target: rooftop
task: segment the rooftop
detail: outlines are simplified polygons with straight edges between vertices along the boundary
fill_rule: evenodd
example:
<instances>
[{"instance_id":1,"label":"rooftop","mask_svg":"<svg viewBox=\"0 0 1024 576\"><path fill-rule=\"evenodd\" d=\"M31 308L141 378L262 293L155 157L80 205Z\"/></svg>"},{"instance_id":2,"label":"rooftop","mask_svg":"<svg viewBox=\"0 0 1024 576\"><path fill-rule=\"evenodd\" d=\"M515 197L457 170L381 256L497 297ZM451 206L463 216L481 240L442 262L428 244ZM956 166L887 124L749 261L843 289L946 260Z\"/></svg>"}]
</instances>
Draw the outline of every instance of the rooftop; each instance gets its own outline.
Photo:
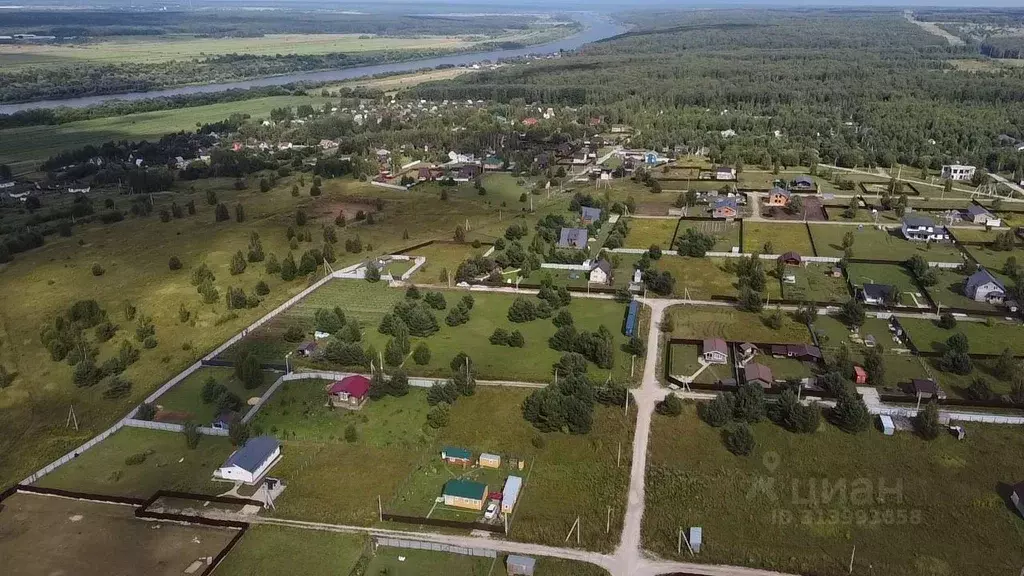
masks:
<instances>
[{"instance_id":1,"label":"rooftop","mask_svg":"<svg viewBox=\"0 0 1024 576\"><path fill-rule=\"evenodd\" d=\"M222 467L236 466L250 472L254 472L281 446L278 440L269 436L259 436L254 438L249 439L244 446L231 454Z\"/></svg>"},{"instance_id":2,"label":"rooftop","mask_svg":"<svg viewBox=\"0 0 1024 576\"><path fill-rule=\"evenodd\" d=\"M487 487L485 484L468 480L458 479L448 481L444 486L443 494L456 497L471 499L482 500L486 494Z\"/></svg>"}]
</instances>

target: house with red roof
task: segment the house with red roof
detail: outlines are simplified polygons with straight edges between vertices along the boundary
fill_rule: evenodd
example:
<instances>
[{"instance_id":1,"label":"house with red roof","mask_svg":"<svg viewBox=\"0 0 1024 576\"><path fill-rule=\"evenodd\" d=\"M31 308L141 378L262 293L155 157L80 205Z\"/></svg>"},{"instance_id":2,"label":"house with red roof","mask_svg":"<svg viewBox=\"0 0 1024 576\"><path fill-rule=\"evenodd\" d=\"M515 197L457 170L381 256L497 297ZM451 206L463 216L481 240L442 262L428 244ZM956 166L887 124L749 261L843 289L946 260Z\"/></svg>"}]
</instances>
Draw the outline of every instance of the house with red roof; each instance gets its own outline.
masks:
<instances>
[{"instance_id":1,"label":"house with red roof","mask_svg":"<svg viewBox=\"0 0 1024 576\"><path fill-rule=\"evenodd\" d=\"M331 407L356 410L361 408L367 399L370 386L370 380L364 376L358 375L352 375L336 382L329 386L327 390L329 403Z\"/></svg>"}]
</instances>

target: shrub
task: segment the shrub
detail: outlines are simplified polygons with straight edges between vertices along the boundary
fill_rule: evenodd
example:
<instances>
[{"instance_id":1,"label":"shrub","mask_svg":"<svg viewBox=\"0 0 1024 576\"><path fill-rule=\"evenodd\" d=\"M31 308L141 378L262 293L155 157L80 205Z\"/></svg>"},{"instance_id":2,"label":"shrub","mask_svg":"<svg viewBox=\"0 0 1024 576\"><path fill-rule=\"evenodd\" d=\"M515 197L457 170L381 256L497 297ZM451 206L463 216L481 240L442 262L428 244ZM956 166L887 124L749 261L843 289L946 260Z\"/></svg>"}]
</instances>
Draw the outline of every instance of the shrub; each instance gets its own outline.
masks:
<instances>
[{"instance_id":1,"label":"shrub","mask_svg":"<svg viewBox=\"0 0 1024 576\"><path fill-rule=\"evenodd\" d=\"M409 299L416 300L420 299L422 295L421 294L417 286L411 284L407 289L405 297Z\"/></svg>"},{"instance_id":2,"label":"shrub","mask_svg":"<svg viewBox=\"0 0 1024 576\"><path fill-rule=\"evenodd\" d=\"M147 336L143 341L143 347L147 349L152 349L158 346L158 342L154 336Z\"/></svg>"},{"instance_id":3,"label":"shrub","mask_svg":"<svg viewBox=\"0 0 1024 576\"><path fill-rule=\"evenodd\" d=\"M447 306L444 295L440 292L428 292L423 299L429 306L437 310L444 310Z\"/></svg>"},{"instance_id":4,"label":"shrub","mask_svg":"<svg viewBox=\"0 0 1024 576\"><path fill-rule=\"evenodd\" d=\"M140 453L136 453L126 457L124 461L126 466L132 466L139 465L145 462L147 455L144 451Z\"/></svg>"},{"instance_id":5,"label":"shrub","mask_svg":"<svg viewBox=\"0 0 1024 576\"><path fill-rule=\"evenodd\" d=\"M557 327L570 326L574 324L574 319L571 313L566 309L561 309L552 319L552 323Z\"/></svg>"},{"instance_id":6,"label":"shrub","mask_svg":"<svg viewBox=\"0 0 1024 576\"><path fill-rule=\"evenodd\" d=\"M97 326L95 330L96 340L101 343L109 341L115 335L118 330L118 326L108 321L106 321Z\"/></svg>"},{"instance_id":7,"label":"shrub","mask_svg":"<svg viewBox=\"0 0 1024 576\"><path fill-rule=\"evenodd\" d=\"M504 346L508 344L509 335L507 330L499 327L495 329L491 336L489 338L490 343L494 345L500 345Z\"/></svg>"},{"instance_id":8,"label":"shrub","mask_svg":"<svg viewBox=\"0 0 1024 576\"><path fill-rule=\"evenodd\" d=\"M187 448L192 449L197 448L201 438L201 435L195 422L190 421L183 424L182 433L185 439Z\"/></svg>"},{"instance_id":9,"label":"shrub","mask_svg":"<svg viewBox=\"0 0 1024 576\"><path fill-rule=\"evenodd\" d=\"M507 317L510 322L517 323L529 322L537 318L537 311L535 306L532 301L522 297L517 297L509 309Z\"/></svg>"},{"instance_id":10,"label":"shrub","mask_svg":"<svg viewBox=\"0 0 1024 576\"><path fill-rule=\"evenodd\" d=\"M182 264L180 260L177 256L171 256L168 263L169 269L172 271L176 271L182 269Z\"/></svg>"},{"instance_id":11,"label":"shrub","mask_svg":"<svg viewBox=\"0 0 1024 576\"><path fill-rule=\"evenodd\" d=\"M862 397L856 393L844 388L831 412L831 419L836 426L849 433L857 433L866 430L870 424L870 414Z\"/></svg>"},{"instance_id":12,"label":"shrub","mask_svg":"<svg viewBox=\"0 0 1024 576\"><path fill-rule=\"evenodd\" d=\"M969 387L965 390L965 394L969 399L979 401L989 401L993 399L995 395L987 381L983 378L977 376L972 382Z\"/></svg>"},{"instance_id":13,"label":"shrub","mask_svg":"<svg viewBox=\"0 0 1024 576\"><path fill-rule=\"evenodd\" d=\"M460 303L467 311L471 311L473 309L475 302L474 297L470 294L466 294L461 299Z\"/></svg>"},{"instance_id":14,"label":"shrub","mask_svg":"<svg viewBox=\"0 0 1024 576\"><path fill-rule=\"evenodd\" d=\"M725 432L724 442L727 449L732 453L739 456L745 456L750 454L753 450L755 446L755 440L751 428L745 423L741 423L736 424Z\"/></svg>"},{"instance_id":15,"label":"shrub","mask_svg":"<svg viewBox=\"0 0 1024 576\"><path fill-rule=\"evenodd\" d=\"M946 312L941 314L939 319L937 323L938 327L942 328L947 330L955 328L957 324L956 318L950 312Z\"/></svg>"},{"instance_id":16,"label":"shrub","mask_svg":"<svg viewBox=\"0 0 1024 576\"><path fill-rule=\"evenodd\" d=\"M450 411L449 404L445 402L440 402L433 406L427 414L427 420L428 424L431 428L438 429L443 428L448 426L450 419Z\"/></svg>"},{"instance_id":17,"label":"shrub","mask_svg":"<svg viewBox=\"0 0 1024 576\"><path fill-rule=\"evenodd\" d=\"M928 440L934 440L940 435L942 426L939 420L938 406L934 400L926 405L918 414L915 419L915 429L922 437Z\"/></svg>"},{"instance_id":18,"label":"shrub","mask_svg":"<svg viewBox=\"0 0 1024 576\"><path fill-rule=\"evenodd\" d=\"M155 417L157 410L155 406L151 403L142 403L136 412L135 418L139 420L151 421Z\"/></svg>"},{"instance_id":19,"label":"shrub","mask_svg":"<svg viewBox=\"0 0 1024 576\"><path fill-rule=\"evenodd\" d=\"M420 342L416 347L413 354L413 360L418 365L425 365L429 363L431 358L431 353L428 346L424 343Z\"/></svg>"},{"instance_id":20,"label":"shrub","mask_svg":"<svg viewBox=\"0 0 1024 576\"><path fill-rule=\"evenodd\" d=\"M344 437L346 442L353 443L357 441L359 436L357 430L353 424L349 424L345 429L344 433Z\"/></svg>"},{"instance_id":21,"label":"shrub","mask_svg":"<svg viewBox=\"0 0 1024 576\"><path fill-rule=\"evenodd\" d=\"M669 393L664 400L658 402L655 409L658 414L669 416L677 416L681 414L683 406L682 401L673 393Z\"/></svg>"},{"instance_id":22,"label":"shrub","mask_svg":"<svg viewBox=\"0 0 1024 576\"><path fill-rule=\"evenodd\" d=\"M98 277L104 275L105 271L104 267L98 263L93 263L91 270L92 275Z\"/></svg>"},{"instance_id":23,"label":"shrub","mask_svg":"<svg viewBox=\"0 0 1024 576\"><path fill-rule=\"evenodd\" d=\"M525 339L520 331L514 329L509 335L507 343L509 347L521 348L525 347Z\"/></svg>"},{"instance_id":24,"label":"shrub","mask_svg":"<svg viewBox=\"0 0 1024 576\"><path fill-rule=\"evenodd\" d=\"M749 382L741 385L737 391L734 412L734 416L736 420L752 423L758 422L765 416L765 401L763 389L760 384Z\"/></svg>"},{"instance_id":25,"label":"shrub","mask_svg":"<svg viewBox=\"0 0 1024 576\"><path fill-rule=\"evenodd\" d=\"M284 333L283 338L288 342L295 343L300 342L304 339L305 335L302 327L296 325L288 328Z\"/></svg>"},{"instance_id":26,"label":"shrub","mask_svg":"<svg viewBox=\"0 0 1024 576\"><path fill-rule=\"evenodd\" d=\"M261 280L256 285L255 289L255 293L259 296L265 296L269 294L270 290L269 286L266 282Z\"/></svg>"},{"instance_id":27,"label":"shrub","mask_svg":"<svg viewBox=\"0 0 1024 576\"><path fill-rule=\"evenodd\" d=\"M446 325L453 327L467 323L470 319L470 317L467 309L461 304L451 310L445 319Z\"/></svg>"},{"instance_id":28,"label":"shrub","mask_svg":"<svg viewBox=\"0 0 1024 576\"><path fill-rule=\"evenodd\" d=\"M705 402L698 405L698 416L708 424L714 427L719 427L724 426L732 421L735 404L735 398L732 393L727 392L717 395L714 399L709 402Z\"/></svg>"},{"instance_id":29,"label":"shrub","mask_svg":"<svg viewBox=\"0 0 1024 576\"><path fill-rule=\"evenodd\" d=\"M119 376L113 376L108 379L106 388L104 390L102 396L107 399L116 399L125 397L130 393L132 386L131 382Z\"/></svg>"}]
</instances>

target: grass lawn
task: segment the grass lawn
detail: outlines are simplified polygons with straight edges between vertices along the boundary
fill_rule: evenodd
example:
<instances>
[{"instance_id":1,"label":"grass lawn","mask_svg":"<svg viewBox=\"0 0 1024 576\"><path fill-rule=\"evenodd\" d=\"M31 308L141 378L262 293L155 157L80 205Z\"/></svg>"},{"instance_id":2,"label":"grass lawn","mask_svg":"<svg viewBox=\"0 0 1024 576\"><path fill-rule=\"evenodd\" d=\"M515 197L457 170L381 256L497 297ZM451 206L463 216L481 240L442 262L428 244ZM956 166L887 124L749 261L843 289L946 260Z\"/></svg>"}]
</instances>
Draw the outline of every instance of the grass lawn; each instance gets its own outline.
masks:
<instances>
[{"instance_id":1,"label":"grass lawn","mask_svg":"<svg viewBox=\"0 0 1024 576\"><path fill-rule=\"evenodd\" d=\"M426 391L414 389L404 398L372 401L357 414L330 419L302 397L285 395L270 402L267 421L258 416L256 426L277 426L276 435L285 439L284 456L274 473L288 482L288 488L277 502L277 515L289 518L369 525L377 523L377 496L381 498L387 510L426 514L439 494L449 468L439 464L440 447L452 445L466 448L477 454L485 451L526 461L524 489L510 522L512 539L559 545L579 513L585 525L604 526L608 506L613 507L611 531L584 531L583 547L610 551L618 541L628 484L630 446L635 415L624 415L622 409L597 406L592 431L584 436L537 432L521 415L520 406L529 390L479 387L474 396L460 398L452 408L450 425L437 431L425 426ZM490 489L499 491L505 475L520 473L504 468L487 472ZM360 434L354 443L342 441L346 422L354 422ZM450 473L479 475L481 471L452 468ZM476 513L459 514L461 520L474 520ZM621 466L616 465L620 442L623 448ZM319 433L305 433L311 421ZM374 462L374 466L353 466L354 462ZM439 508L434 515L449 517ZM389 529L400 526L387 522Z\"/></svg>"},{"instance_id":2,"label":"grass lawn","mask_svg":"<svg viewBox=\"0 0 1024 576\"><path fill-rule=\"evenodd\" d=\"M966 296L963 291L964 285L967 277L955 270L937 269L936 272L938 280L937 284L929 288L929 292L940 306L984 311L1007 310L1003 307L990 304L986 302L979 302Z\"/></svg>"},{"instance_id":3,"label":"grass lawn","mask_svg":"<svg viewBox=\"0 0 1024 576\"><path fill-rule=\"evenodd\" d=\"M763 318L766 314L757 314L738 310L731 307L701 307L684 305L672 307L668 311L674 323L673 336L681 338L697 338L720 337L730 341L739 341L783 343L812 343L810 333L805 325L799 323L784 313L782 327L778 330L771 329L764 323Z\"/></svg>"},{"instance_id":4,"label":"grass lawn","mask_svg":"<svg viewBox=\"0 0 1024 576\"><path fill-rule=\"evenodd\" d=\"M678 234L682 234L685 229L691 228L714 237L716 242L711 250L721 252L731 252L734 247L739 247L739 240L740 224L736 222L706 221L701 222L683 221L680 225Z\"/></svg>"},{"instance_id":5,"label":"grass lawn","mask_svg":"<svg viewBox=\"0 0 1024 576\"><path fill-rule=\"evenodd\" d=\"M234 368L208 367L202 367L156 400L156 404L163 410L188 413L190 419L203 426L209 426L218 415L218 411L215 403L203 404L201 397L201 393L204 383L210 378L224 385L245 402L251 398L258 397L273 383L274 377L268 374L264 374L264 386L251 390L246 389L234 376Z\"/></svg>"},{"instance_id":6,"label":"grass lawn","mask_svg":"<svg viewBox=\"0 0 1024 576\"><path fill-rule=\"evenodd\" d=\"M869 283L895 286L901 293L917 293L923 304L923 297L913 278L907 269L900 264L873 264L851 263L848 267L848 276L854 285L860 287ZM904 305L913 305L913 301L905 294Z\"/></svg>"},{"instance_id":7,"label":"grass lawn","mask_svg":"<svg viewBox=\"0 0 1024 576\"><path fill-rule=\"evenodd\" d=\"M207 494L221 493L230 488L230 484L211 481L213 473L234 450L227 438L204 436L195 451L187 448L182 434L163 431L125 427L75 459L42 478L37 484L46 487L101 494L146 498L159 489L164 489ZM128 457L140 453L147 454L145 462L129 466L125 461Z\"/></svg>"},{"instance_id":8,"label":"grass lawn","mask_svg":"<svg viewBox=\"0 0 1024 576\"><path fill-rule=\"evenodd\" d=\"M672 354L671 375L678 377L692 377L697 371L701 365L698 359L701 353L701 346L686 344L672 344ZM712 384L718 381L735 377L732 368L733 361L731 357L729 363L724 365L716 364L710 365L698 374L692 382Z\"/></svg>"},{"instance_id":9,"label":"grass lawn","mask_svg":"<svg viewBox=\"0 0 1024 576\"><path fill-rule=\"evenodd\" d=\"M771 370L773 377L777 380L781 380L793 378L805 378L815 374L811 365L792 358L779 358L766 354L760 354L755 358L754 362L762 364L766 366Z\"/></svg>"},{"instance_id":10,"label":"grass lawn","mask_svg":"<svg viewBox=\"0 0 1024 576\"><path fill-rule=\"evenodd\" d=\"M923 351L936 351L941 352L945 350L945 343L949 337L958 332L963 333L968 339L971 353L1000 354L1007 346L1017 355L1024 355L1024 325L999 321L994 321L991 326L984 322L976 322L960 321L952 330L945 330L938 327L934 321L928 320L907 318L900 321L917 347Z\"/></svg>"},{"instance_id":11,"label":"grass lawn","mask_svg":"<svg viewBox=\"0 0 1024 576\"><path fill-rule=\"evenodd\" d=\"M625 240L624 248L631 248L646 249L653 245L657 245L664 250L670 249L670 243L679 223L678 219L646 219L630 218L629 223L629 232Z\"/></svg>"},{"instance_id":12,"label":"grass lawn","mask_svg":"<svg viewBox=\"0 0 1024 576\"><path fill-rule=\"evenodd\" d=\"M851 230L854 234L853 254L855 258L860 258L903 262L915 255L919 255L932 262L961 262L962 258L958 249L951 243L929 243L909 241L901 237L898 230L878 230L870 226L847 226L820 224L811 224L810 227L819 256L843 257L843 251L841 247L844 235Z\"/></svg>"},{"instance_id":13,"label":"grass lawn","mask_svg":"<svg viewBox=\"0 0 1024 576\"><path fill-rule=\"evenodd\" d=\"M514 324L507 319L507 312L515 297L509 294L474 292L475 303L469 323L452 328L445 324L446 311L434 311L440 326L439 332L425 339L412 338L413 348L422 339L430 348L432 356L429 364L420 367L408 359L404 367L412 375L445 377L450 374L449 362L460 351L466 352L474 360L477 378L545 382L551 378L551 367L562 355L548 346L548 339L557 329L549 320L538 319L528 323ZM254 333L239 346L249 346L267 359L281 358L291 346L281 339L282 331L297 324L312 330L312 316L318 308L341 307L348 317L359 319L363 328L363 345L371 345L383 352L389 337L376 331L382 317L404 298L405 291L358 280L337 280L329 283L276 319L264 329ZM595 331L603 324L616 336L616 351L625 340L621 333L626 306L612 301L576 297L568 306L578 329ZM488 339L496 327L521 330L527 343L525 349L491 345ZM590 367L597 378L610 374L624 382L629 368L629 356L618 350L615 367L611 371ZM449 310L468 292L462 290L444 291ZM529 363L519 362L524 353L530 355L533 361Z\"/></svg>"},{"instance_id":14,"label":"grass lawn","mask_svg":"<svg viewBox=\"0 0 1024 576\"><path fill-rule=\"evenodd\" d=\"M472 244L437 243L417 249L409 253L410 256L421 256L427 258L426 262L410 279L413 283L422 284L441 284L441 274L445 269L452 273L453 278L458 267L462 262L475 256L484 254L489 247L473 248Z\"/></svg>"},{"instance_id":15,"label":"grass lawn","mask_svg":"<svg viewBox=\"0 0 1024 576\"><path fill-rule=\"evenodd\" d=\"M997 251L987 247L975 246L969 246L964 248L977 260L980 265L985 267L991 272L995 274L1004 281L1008 280L1001 272L1008 258L1013 257L1021 264L1024 264L1024 249L1015 249L1011 251Z\"/></svg>"},{"instance_id":16,"label":"grass lawn","mask_svg":"<svg viewBox=\"0 0 1024 576\"><path fill-rule=\"evenodd\" d=\"M216 576L276 576L289 573L300 574L304 576L332 576L349 573L357 563L367 545L365 536L359 535L299 529L279 526L254 524L215 570Z\"/></svg>"},{"instance_id":17,"label":"grass lawn","mask_svg":"<svg viewBox=\"0 0 1024 576\"><path fill-rule=\"evenodd\" d=\"M737 279L734 273L725 270L726 259L696 258L665 255L654 263L654 269L661 271L668 271L675 280L673 296L678 297L685 297L687 289L691 299L708 299L716 295L729 296L735 296L739 292L735 286Z\"/></svg>"},{"instance_id":18,"label":"grass lawn","mask_svg":"<svg viewBox=\"0 0 1024 576\"><path fill-rule=\"evenodd\" d=\"M1007 228L1001 228L987 229L980 226L975 228L956 228L953 233L959 242L991 242L995 240L998 235L1011 230Z\"/></svg>"},{"instance_id":19,"label":"grass lawn","mask_svg":"<svg viewBox=\"0 0 1024 576\"><path fill-rule=\"evenodd\" d=\"M780 254L790 251L794 251L801 255L808 256L813 254L810 237L804 223L776 223L750 222L744 221L743 226L743 232L744 252L755 252ZM770 243L772 251L766 251L765 246Z\"/></svg>"},{"instance_id":20,"label":"grass lawn","mask_svg":"<svg viewBox=\"0 0 1024 576\"><path fill-rule=\"evenodd\" d=\"M401 548L380 547L367 566L364 574L370 575L385 574L389 576L431 576L439 574L457 574L461 576L504 576L506 571L500 558L475 557L439 552Z\"/></svg>"},{"instance_id":21,"label":"grass lawn","mask_svg":"<svg viewBox=\"0 0 1024 576\"><path fill-rule=\"evenodd\" d=\"M862 363L866 349L862 340L871 334L885 351L884 358L885 375L884 384L890 388L915 378L927 377L927 372L924 364L925 360L908 352L902 353L890 352L897 347L904 348L893 341L889 331L887 321L869 317L854 337L850 330L837 319L830 316L819 316L815 322L814 327L819 336L822 347L828 354L835 354L841 344L845 343L850 349L855 362Z\"/></svg>"},{"instance_id":22,"label":"grass lawn","mask_svg":"<svg viewBox=\"0 0 1024 576\"><path fill-rule=\"evenodd\" d=\"M967 440L957 441L946 433L930 443L904 431L890 438L873 429L853 436L824 423L814 435L794 435L766 421L753 426L757 446L750 457L735 457L724 448L719 431L699 421L692 406L685 407L682 417L654 417L647 475L647 509L643 527L644 547L665 558L721 564L737 564L796 573L836 576L847 574L852 547L857 546L854 573L929 576L940 574L1013 574L1024 561L1024 526L1007 498L1008 487L1024 475L1024 461L1003 456L1024 449L1024 433L1017 427L968 424ZM677 530L691 526L702 526L705 545L695 559L685 550L677 556ZM960 525L973 528L968 532L949 528Z\"/></svg>"},{"instance_id":23,"label":"grass lawn","mask_svg":"<svg viewBox=\"0 0 1024 576\"><path fill-rule=\"evenodd\" d=\"M805 300L819 302L845 302L850 296L846 281L842 276L836 278L831 275L831 266L825 265L807 265L807 266L787 268L787 273L796 276L796 284L782 284L782 298L789 300ZM770 277L769 284L779 284L777 279Z\"/></svg>"}]
</instances>

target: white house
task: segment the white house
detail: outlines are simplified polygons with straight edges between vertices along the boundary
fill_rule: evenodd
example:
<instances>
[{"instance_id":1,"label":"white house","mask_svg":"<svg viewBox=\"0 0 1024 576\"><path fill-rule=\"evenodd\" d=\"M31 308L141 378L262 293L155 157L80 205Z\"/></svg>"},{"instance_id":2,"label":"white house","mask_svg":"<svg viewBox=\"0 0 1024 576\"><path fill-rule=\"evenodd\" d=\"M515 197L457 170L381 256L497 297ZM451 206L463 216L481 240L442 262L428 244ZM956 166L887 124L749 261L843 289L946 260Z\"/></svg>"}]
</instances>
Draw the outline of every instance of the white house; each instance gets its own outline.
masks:
<instances>
[{"instance_id":1,"label":"white house","mask_svg":"<svg viewBox=\"0 0 1024 576\"><path fill-rule=\"evenodd\" d=\"M256 484L281 457L281 450L279 441L269 436L259 436L248 440L244 446L231 454L221 467L214 472L214 477L226 480L240 482L250 485Z\"/></svg>"},{"instance_id":2,"label":"white house","mask_svg":"<svg viewBox=\"0 0 1024 576\"><path fill-rule=\"evenodd\" d=\"M1005 299L1006 293L1005 285L984 268L980 269L964 281L964 291L965 295L975 301L980 302L1001 303Z\"/></svg>"},{"instance_id":3,"label":"white house","mask_svg":"<svg viewBox=\"0 0 1024 576\"><path fill-rule=\"evenodd\" d=\"M713 174L715 180L720 180L729 181L736 180L737 176L736 169L728 166L719 166L714 169Z\"/></svg>"},{"instance_id":4,"label":"white house","mask_svg":"<svg viewBox=\"0 0 1024 576\"><path fill-rule=\"evenodd\" d=\"M703 359L706 363L715 364L726 364L728 361L728 350L727 343L722 338L713 338L703 340L702 355Z\"/></svg>"},{"instance_id":5,"label":"white house","mask_svg":"<svg viewBox=\"0 0 1024 576\"><path fill-rule=\"evenodd\" d=\"M953 164L955 165L945 165L942 167L941 176L943 179L947 179L959 181L964 181L971 180L975 174L976 170L976 166Z\"/></svg>"},{"instance_id":6,"label":"white house","mask_svg":"<svg viewBox=\"0 0 1024 576\"><path fill-rule=\"evenodd\" d=\"M869 283L865 283L861 289L862 300L867 304L874 305L884 305L891 301L896 291L895 286L881 284Z\"/></svg>"},{"instance_id":7,"label":"white house","mask_svg":"<svg viewBox=\"0 0 1024 576\"><path fill-rule=\"evenodd\" d=\"M949 237L948 233L944 227L935 224L935 222L928 217L916 215L910 215L904 217L901 229L903 235L907 240L916 241L948 241Z\"/></svg>"},{"instance_id":8,"label":"white house","mask_svg":"<svg viewBox=\"0 0 1024 576\"><path fill-rule=\"evenodd\" d=\"M984 207L976 204L973 204L967 208L967 217L966 219L976 224L980 224L991 227L999 227L1001 224L1001 220Z\"/></svg>"},{"instance_id":9,"label":"white house","mask_svg":"<svg viewBox=\"0 0 1024 576\"><path fill-rule=\"evenodd\" d=\"M606 260L602 259L597 262L591 270L589 276L589 283L594 284L608 284L611 277L611 264Z\"/></svg>"}]
</instances>

